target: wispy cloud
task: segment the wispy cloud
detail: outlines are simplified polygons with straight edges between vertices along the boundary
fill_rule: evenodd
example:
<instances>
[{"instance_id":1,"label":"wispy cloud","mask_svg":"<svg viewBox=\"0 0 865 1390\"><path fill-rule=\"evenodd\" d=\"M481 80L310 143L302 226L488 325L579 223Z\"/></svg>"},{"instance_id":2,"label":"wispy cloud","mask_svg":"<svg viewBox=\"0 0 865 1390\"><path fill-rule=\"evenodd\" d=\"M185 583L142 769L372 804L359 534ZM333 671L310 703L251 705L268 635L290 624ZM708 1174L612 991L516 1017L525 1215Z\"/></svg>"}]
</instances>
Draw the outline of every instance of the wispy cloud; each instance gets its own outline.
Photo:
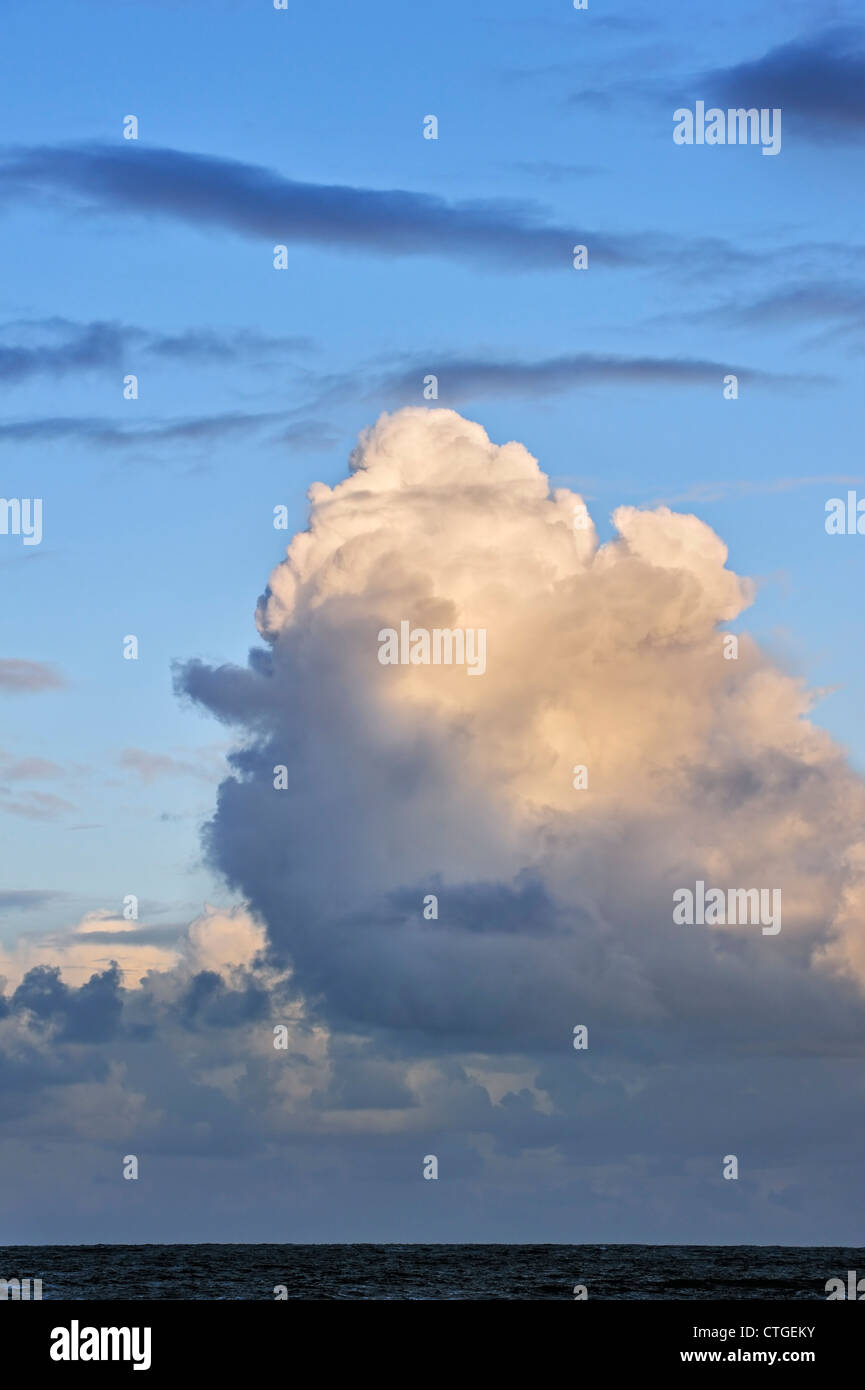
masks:
<instances>
[{"instance_id":1,"label":"wispy cloud","mask_svg":"<svg viewBox=\"0 0 865 1390\"><path fill-rule=\"evenodd\" d=\"M66 775L64 768L57 763L38 757L30 757L16 758L0 750L0 777L8 781L25 781L61 778Z\"/></svg>"},{"instance_id":2,"label":"wispy cloud","mask_svg":"<svg viewBox=\"0 0 865 1390\"><path fill-rule=\"evenodd\" d=\"M623 267L647 265L665 259L672 265L681 255L681 240L644 233L621 235L550 223L534 204L489 198L451 203L439 196L400 189L372 189L343 185L325 185L293 180L270 169L230 159L164 148L135 150L90 144L12 149L0 161L0 198L9 202L51 194L67 194L85 205L119 212L162 216L204 228L222 227L239 235L279 243L300 243L393 256L430 255L519 270L570 270L571 247L578 242L590 247L594 265Z\"/></svg>"},{"instance_id":3,"label":"wispy cloud","mask_svg":"<svg viewBox=\"0 0 865 1390\"><path fill-rule=\"evenodd\" d=\"M0 343L0 380L10 383L27 379L37 374L64 375L70 372L108 367L116 363L122 355L124 343L122 332L117 325L102 323L75 325L49 319L41 327L43 340L46 335L50 339L36 343L18 342L11 345ZM32 338L36 324L3 326L0 332L5 338L9 333ZM50 341L58 336L60 341Z\"/></svg>"},{"instance_id":4,"label":"wispy cloud","mask_svg":"<svg viewBox=\"0 0 865 1390\"><path fill-rule=\"evenodd\" d=\"M71 803L53 794L31 791L20 793L14 798L8 788L0 787L0 812L35 820L55 820L76 808Z\"/></svg>"},{"instance_id":5,"label":"wispy cloud","mask_svg":"<svg viewBox=\"0 0 865 1390\"><path fill-rule=\"evenodd\" d=\"M759 56L720 67L694 69L693 50L685 46L672 52L668 43L644 48L636 65L631 54L625 65L620 54L592 68L592 85L574 90L568 99L571 105L614 111L626 103L635 103L657 113L702 98L708 106L743 108L782 108L785 123L789 120L802 135L819 140L831 136L855 137L865 122L865 26L841 22L772 47ZM565 69L565 64L534 74L545 79ZM671 85L671 56L681 72Z\"/></svg>"},{"instance_id":6,"label":"wispy cloud","mask_svg":"<svg viewBox=\"0 0 865 1390\"><path fill-rule=\"evenodd\" d=\"M63 688L67 683L55 668L45 663L27 660L9 658L0 660L0 691L19 693L28 693Z\"/></svg>"},{"instance_id":7,"label":"wispy cloud","mask_svg":"<svg viewBox=\"0 0 865 1390\"><path fill-rule=\"evenodd\" d=\"M178 420L124 425L103 417L52 417L0 422L0 442L41 443L57 440L79 440L96 446L114 449L146 445L206 443L254 435L270 426L280 426L269 442L291 444L312 449L329 447L335 441L331 428L322 421L293 419L286 411L249 413L238 411L217 415L189 417Z\"/></svg>"},{"instance_id":8,"label":"wispy cloud","mask_svg":"<svg viewBox=\"0 0 865 1390\"><path fill-rule=\"evenodd\" d=\"M804 487L817 486L856 486L865 482L865 475L828 474L763 480L716 480L696 483L679 493L653 498L650 505L656 505L693 502L700 503L719 501L731 496L742 497L781 493Z\"/></svg>"},{"instance_id":9,"label":"wispy cloud","mask_svg":"<svg viewBox=\"0 0 865 1390\"><path fill-rule=\"evenodd\" d=\"M831 28L770 49L759 58L712 71L705 76L711 93L724 102L735 106L782 107L785 116L792 114L799 118L803 130L818 137L831 133L856 136L865 124L865 28L849 26Z\"/></svg>"},{"instance_id":10,"label":"wispy cloud","mask_svg":"<svg viewBox=\"0 0 865 1390\"><path fill-rule=\"evenodd\" d=\"M439 385L441 394L452 399L518 393L533 396L607 384L686 386L720 385L725 374L734 372L741 381L779 387L801 386L805 381L813 383L813 377L799 378L711 360L682 358L628 357L582 353L545 359L534 363L487 360L480 358L444 358L439 363ZM418 377L416 369L393 374L386 381L394 394L417 388Z\"/></svg>"},{"instance_id":11,"label":"wispy cloud","mask_svg":"<svg viewBox=\"0 0 865 1390\"><path fill-rule=\"evenodd\" d=\"M205 749L196 761L177 758L168 754L154 753L138 748L130 747L121 751L117 760L122 767L134 772L146 783L150 783L162 777L173 776L190 776L210 780L214 776L224 772L224 762L221 758L216 759Z\"/></svg>"},{"instance_id":12,"label":"wispy cloud","mask_svg":"<svg viewBox=\"0 0 865 1390\"><path fill-rule=\"evenodd\" d=\"M171 361L182 360L231 364L243 360L251 363L291 353L311 351L313 340L302 336L270 336L250 331L237 330L221 332L205 328L192 328L176 334L155 333L140 327L107 321L80 323L59 317L19 320L0 325L0 380L10 384L42 375L59 376L96 369L119 368L134 356Z\"/></svg>"},{"instance_id":13,"label":"wispy cloud","mask_svg":"<svg viewBox=\"0 0 865 1390\"><path fill-rule=\"evenodd\" d=\"M846 338L865 332L865 285L848 280L813 280L809 279L781 286L750 300L736 299L690 315L694 320L772 329L787 329L798 326L821 327L823 331L812 342L831 342L838 338Z\"/></svg>"},{"instance_id":14,"label":"wispy cloud","mask_svg":"<svg viewBox=\"0 0 865 1390\"><path fill-rule=\"evenodd\" d=\"M307 407L315 410L352 395L393 404L419 403L426 375L437 376L440 405L491 397L517 395L540 397L606 385L635 386L647 385L677 388L721 387L725 376L733 372L741 382L779 389L802 389L826 384L831 378L782 374L722 361L692 358L632 357L587 353L567 354L532 362L428 351L396 369L376 372L373 368L351 374L341 373L319 379L320 395Z\"/></svg>"},{"instance_id":15,"label":"wispy cloud","mask_svg":"<svg viewBox=\"0 0 865 1390\"><path fill-rule=\"evenodd\" d=\"M0 893L0 911L28 911L35 910L54 901L65 899L68 895L62 892L53 890L9 890Z\"/></svg>"}]
</instances>

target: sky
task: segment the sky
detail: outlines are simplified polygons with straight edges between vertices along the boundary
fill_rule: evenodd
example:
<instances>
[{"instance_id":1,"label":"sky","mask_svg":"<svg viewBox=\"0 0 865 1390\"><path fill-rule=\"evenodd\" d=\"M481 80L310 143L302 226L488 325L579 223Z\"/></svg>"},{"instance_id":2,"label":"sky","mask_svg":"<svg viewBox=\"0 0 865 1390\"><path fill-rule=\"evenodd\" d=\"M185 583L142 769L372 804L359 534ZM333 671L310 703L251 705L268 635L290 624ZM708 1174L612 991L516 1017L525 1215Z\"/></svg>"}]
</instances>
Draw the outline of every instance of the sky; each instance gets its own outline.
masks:
<instances>
[{"instance_id":1,"label":"sky","mask_svg":"<svg viewBox=\"0 0 865 1390\"><path fill-rule=\"evenodd\" d=\"M865 304L861 135L865 126L865 27L853 3L572 3L302 6L251 0L26 5L4 0L0 67L0 445L4 499L41 499L41 538L0 533L0 978L0 1219L8 1242L272 1240L865 1244L855 1196L863 1148L865 681L860 615L865 539L826 532L827 503L865 490L859 445ZM486 671L381 665L376 634L401 623L485 630ZM783 929L673 922L672 892L696 883L781 889ZM781 148L675 143L674 111L717 106L781 110Z\"/></svg>"}]
</instances>

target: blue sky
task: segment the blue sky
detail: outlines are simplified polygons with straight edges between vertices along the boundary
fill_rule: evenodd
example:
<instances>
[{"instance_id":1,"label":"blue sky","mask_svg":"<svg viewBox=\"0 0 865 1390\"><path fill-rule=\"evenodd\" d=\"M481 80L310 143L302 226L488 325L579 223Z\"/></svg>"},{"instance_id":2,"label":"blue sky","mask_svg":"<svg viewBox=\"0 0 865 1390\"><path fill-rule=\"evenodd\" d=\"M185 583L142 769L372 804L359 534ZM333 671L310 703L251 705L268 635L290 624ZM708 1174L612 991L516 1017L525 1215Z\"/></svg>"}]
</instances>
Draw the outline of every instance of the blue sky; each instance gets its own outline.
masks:
<instances>
[{"instance_id":1,"label":"blue sky","mask_svg":"<svg viewBox=\"0 0 865 1390\"><path fill-rule=\"evenodd\" d=\"M424 374L439 375L439 403L480 422L496 444L520 440L552 480L584 495L605 541L615 506L665 503L703 518L729 546L731 568L758 581L757 601L737 621L786 669L827 692L813 714L865 771L861 618L865 539L825 535L825 501L865 483L860 446L865 310L861 104L844 107L845 80L861 79L863 42L855 5L745 2L675 6L504 0L494 4L271 6L267 3L5 3L0 68L0 232L5 273L0 291L0 436L4 496L44 498L42 545L0 535L0 652L59 672L60 688L1 694L5 767L39 758L55 766L15 773L6 795L4 884L9 894L58 894L3 913L0 941L53 931L138 893L150 922L184 925L208 902L229 907L238 896L202 857L201 828L213 812L230 735L174 692L173 662L243 663L256 638L253 609L290 536L305 527L309 484L340 481L358 434L384 409L421 404ZM739 66L754 62L752 105L784 104L783 152L770 159L753 147L681 148L672 142L673 109L737 88ZM722 398L724 372L740 372L739 400ZM571 245L589 245L589 271L572 269ZM140 660L122 660L122 638L138 635ZM121 398L125 373L139 376L139 400ZM273 245L288 243L288 269L273 269ZM121 138L128 113L140 120L139 141ZM272 528L276 505L288 507L289 532ZM159 760L144 777L129 748ZM398 191L388 205L350 190ZM423 118L438 116L438 140L423 139Z\"/></svg>"}]
</instances>

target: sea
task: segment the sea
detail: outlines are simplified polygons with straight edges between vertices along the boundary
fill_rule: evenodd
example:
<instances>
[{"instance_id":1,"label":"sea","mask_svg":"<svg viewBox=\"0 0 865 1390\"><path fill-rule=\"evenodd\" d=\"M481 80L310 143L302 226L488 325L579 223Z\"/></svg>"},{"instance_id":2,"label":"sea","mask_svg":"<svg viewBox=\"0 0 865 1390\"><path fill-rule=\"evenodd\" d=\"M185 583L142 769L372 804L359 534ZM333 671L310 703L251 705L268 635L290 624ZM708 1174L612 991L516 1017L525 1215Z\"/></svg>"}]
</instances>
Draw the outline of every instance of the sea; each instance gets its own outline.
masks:
<instances>
[{"instance_id":1,"label":"sea","mask_svg":"<svg viewBox=\"0 0 865 1390\"><path fill-rule=\"evenodd\" d=\"M574 1300L581 1286L592 1300L826 1300L826 1280L859 1270L865 1277L865 1249L841 1247L469 1244L147 1244L141 1245L0 1246L0 1279L41 1279L43 1300L273 1300Z\"/></svg>"}]
</instances>

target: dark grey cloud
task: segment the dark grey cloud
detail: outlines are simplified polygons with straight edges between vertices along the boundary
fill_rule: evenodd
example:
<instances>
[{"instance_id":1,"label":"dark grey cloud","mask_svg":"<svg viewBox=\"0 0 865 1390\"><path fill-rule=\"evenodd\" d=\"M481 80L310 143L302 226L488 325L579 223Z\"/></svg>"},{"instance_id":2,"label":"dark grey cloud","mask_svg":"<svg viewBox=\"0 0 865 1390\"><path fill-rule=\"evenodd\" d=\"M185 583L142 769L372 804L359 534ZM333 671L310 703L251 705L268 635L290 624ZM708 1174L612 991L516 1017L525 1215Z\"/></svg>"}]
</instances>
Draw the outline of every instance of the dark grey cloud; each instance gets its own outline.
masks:
<instances>
[{"instance_id":1,"label":"dark grey cloud","mask_svg":"<svg viewBox=\"0 0 865 1390\"><path fill-rule=\"evenodd\" d=\"M9 383L18 382L39 374L62 376L71 372L115 366L122 358L126 340L124 333L117 325L106 323L93 323L84 325L62 325L59 342L46 341L33 345L0 343L0 380ZM58 321L48 321L47 326L56 331L60 326ZM7 337L9 328L0 328L0 334Z\"/></svg>"},{"instance_id":2,"label":"dark grey cloud","mask_svg":"<svg viewBox=\"0 0 865 1390\"><path fill-rule=\"evenodd\" d=\"M171 422L123 426L99 417L55 417L0 423L0 439L15 442L46 442L55 440L80 438L90 443L112 448L150 443L208 442L228 437L247 435L280 418L278 413L225 412L219 415L193 417Z\"/></svg>"},{"instance_id":3,"label":"dark grey cloud","mask_svg":"<svg viewBox=\"0 0 865 1390\"><path fill-rule=\"evenodd\" d=\"M785 325L793 322L824 321L850 322L865 327L865 285L849 283L808 283L781 290L741 307L740 318L742 322Z\"/></svg>"},{"instance_id":4,"label":"dark grey cloud","mask_svg":"<svg viewBox=\"0 0 865 1390\"><path fill-rule=\"evenodd\" d=\"M0 1116L7 1125L11 1121L24 1122L43 1101L50 1088L104 1080L109 1070L109 1064L99 1045L73 1047L59 1041L57 1034L63 1023L61 1014L53 1021L21 1008L12 1009L9 996L0 995L0 1032L12 1032L13 1045L1 1047L2 1063L0 1070Z\"/></svg>"},{"instance_id":5,"label":"dark grey cloud","mask_svg":"<svg viewBox=\"0 0 865 1390\"><path fill-rule=\"evenodd\" d=\"M0 662L0 691L19 693L30 693L63 688L67 683L62 675L50 664L25 659L3 658Z\"/></svg>"},{"instance_id":6,"label":"dark grey cloud","mask_svg":"<svg viewBox=\"0 0 865 1390\"><path fill-rule=\"evenodd\" d=\"M109 449L128 448L145 446L206 444L248 437L261 433L269 427L279 427L267 442L313 449L330 447L334 440L331 427L321 421L307 419L295 420L285 411L257 412L232 411L216 415L190 417L172 421L121 424L104 417L62 416L0 422L0 440L18 444L51 442L59 440L79 441Z\"/></svg>"},{"instance_id":7,"label":"dark grey cloud","mask_svg":"<svg viewBox=\"0 0 865 1390\"><path fill-rule=\"evenodd\" d=\"M801 129L817 136L831 134L855 137L865 123L865 28L850 25L830 28L773 48L758 58L706 73L707 97L731 106L781 107L785 119L790 115L798 118Z\"/></svg>"},{"instance_id":8,"label":"dark grey cloud","mask_svg":"<svg viewBox=\"0 0 865 1390\"><path fill-rule=\"evenodd\" d=\"M0 892L0 911L27 911L37 909L51 902L65 899L68 894L55 890L9 890Z\"/></svg>"},{"instance_id":9,"label":"dark grey cloud","mask_svg":"<svg viewBox=\"0 0 865 1390\"><path fill-rule=\"evenodd\" d=\"M450 203L438 196L399 189L379 190L296 181L263 167L214 156L164 149L79 145L8 150L0 164L0 197L10 202L49 192L70 194L90 205L120 212L164 216L203 228L219 227L273 244L312 244L393 256L425 255L442 256L513 270L570 270L572 245L587 244L595 265L624 267L651 264L660 256L672 259L682 253L672 238L645 235L614 235L575 226L552 226L534 205L486 198Z\"/></svg>"},{"instance_id":10,"label":"dark grey cloud","mask_svg":"<svg viewBox=\"0 0 865 1390\"><path fill-rule=\"evenodd\" d=\"M810 372L801 374L770 371L722 359L674 358L587 353L565 354L536 361L527 361L431 349L408 360L403 356L398 367L381 369L381 358L351 372L336 372L309 378L315 389L304 410L320 413L354 399L392 407L422 401L426 377L432 374L438 379L438 404L450 406L487 398L520 396L539 398L605 386L626 388L644 386L677 389L720 389L725 376L733 372L741 383L783 391L820 388L832 382L832 376ZM328 447L336 442L328 431L323 442Z\"/></svg>"},{"instance_id":11,"label":"dark grey cloud","mask_svg":"<svg viewBox=\"0 0 865 1390\"><path fill-rule=\"evenodd\" d=\"M376 392L392 402L419 399L425 374L437 375L440 400L446 404L490 396L513 395L541 396L600 385L690 387L719 387L728 373L736 374L740 382L790 390L815 385L815 375L787 375L724 361L688 358L630 357L584 353L565 355L536 362L524 362L429 354L410 367L384 375L376 385Z\"/></svg>"},{"instance_id":12,"label":"dark grey cloud","mask_svg":"<svg viewBox=\"0 0 865 1390\"><path fill-rule=\"evenodd\" d=\"M474 933L519 934L525 931L526 923L531 922L533 932L540 938L560 931L557 909L544 884L529 872L518 875L513 884L465 883L456 888L447 888L447 921L449 926ZM415 884L411 889L403 889L390 895L391 920L403 923L412 919L424 895ZM427 881L426 892L440 892L444 886L437 880Z\"/></svg>"},{"instance_id":13,"label":"dark grey cloud","mask_svg":"<svg viewBox=\"0 0 865 1390\"><path fill-rule=\"evenodd\" d=\"M147 351L159 358L232 363L244 360L270 359L279 354L303 352L311 352L315 346L313 339L305 335L283 336L271 336L247 330L220 333L210 329L191 329L179 334L149 334L139 329Z\"/></svg>"},{"instance_id":14,"label":"dark grey cloud","mask_svg":"<svg viewBox=\"0 0 865 1390\"><path fill-rule=\"evenodd\" d=\"M130 930L88 930L79 940L87 945L109 945L125 947L144 945L170 945L176 943L183 935L186 929L186 924L164 925L166 926L140 927ZM59 946L66 946L69 942L68 936L60 938L53 938Z\"/></svg>"},{"instance_id":15,"label":"dark grey cloud","mask_svg":"<svg viewBox=\"0 0 865 1390\"><path fill-rule=\"evenodd\" d=\"M56 1024L58 1029L57 1037L59 1042L99 1043L108 1041L116 1035L122 1014L122 975L113 963L107 971L94 975L78 989L67 986L61 979L59 967L37 966L30 970L13 994L9 1003L10 1011L26 1011L42 1022Z\"/></svg>"},{"instance_id":16,"label":"dark grey cloud","mask_svg":"<svg viewBox=\"0 0 865 1390\"><path fill-rule=\"evenodd\" d=\"M156 333L139 327L108 321L78 323L59 317L37 320L18 320L0 326L0 381L11 384L40 375L60 377L73 373L108 368L119 370L142 357L172 361L184 360L228 364L269 360L287 353L309 352L313 346L310 338L270 336L246 330L220 332L210 329L191 329L175 334Z\"/></svg>"},{"instance_id":17,"label":"dark grey cloud","mask_svg":"<svg viewBox=\"0 0 865 1390\"><path fill-rule=\"evenodd\" d=\"M240 987L228 987L220 975L213 971L200 971L191 981L179 1001L180 1014L186 1028L197 1028L203 1026L219 1028L234 1028L262 1020L268 1016L270 1005L268 992L248 976Z\"/></svg>"},{"instance_id":18,"label":"dark grey cloud","mask_svg":"<svg viewBox=\"0 0 865 1390\"><path fill-rule=\"evenodd\" d=\"M352 1110L404 1110L417 1107L417 1099L405 1082L404 1072L398 1063L377 1057L360 1055L337 1042L331 1053L338 1064L334 1067L331 1083L321 1095L320 1104L323 1109Z\"/></svg>"},{"instance_id":19,"label":"dark grey cloud","mask_svg":"<svg viewBox=\"0 0 865 1390\"><path fill-rule=\"evenodd\" d=\"M284 444L312 450L330 449L338 442L340 435L329 422L308 418L302 418L293 420L283 428L277 430L269 442L276 444Z\"/></svg>"},{"instance_id":20,"label":"dark grey cloud","mask_svg":"<svg viewBox=\"0 0 865 1390\"><path fill-rule=\"evenodd\" d=\"M582 105L609 112L634 103L652 113L653 123L665 121L676 107L703 100L707 107L744 108L782 108L785 137L791 129L806 137L823 140L832 136L853 139L865 120L865 29L860 22L831 24L774 47L759 56L721 67L694 70L692 53L684 46L673 55L668 44L644 50L637 65L632 60L624 69L620 55L593 74L593 84L574 91L569 98L570 105ZM683 75L671 86L669 74L672 56ZM813 24L811 7L801 18Z\"/></svg>"},{"instance_id":21,"label":"dark grey cloud","mask_svg":"<svg viewBox=\"0 0 865 1390\"><path fill-rule=\"evenodd\" d=\"M151 980L161 981L158 991L126 989L121 970L113 960L105 971L94 970L81 985L69 985L62 979L60 966L38 965L30 969L12 993L4 993L0 978L0 1019L19 1015L34 1037L59 1042L102 1044L121 1037L139 1041L152 1035L154 1028L193 1030L213 1028L225 1031L265 1022L286 997L281 987L247 969L235 968L229 981L212 970L201 970L188 977L152 974ZM180 928L143 928L134 932L87 932L86 943L124 946L145 944L164 945L177 940Z\"/></svg>"},{"instance_id":22,"label":"dark grey cloud","mask_svg":"<svg viewBox=\"0 0 865 1390\"><path fill-rule=\"evenodd\" d=\"M798 327L817 329L808 341L813 345L831 344L840 340L851 340L854 350L862 350L856 339L865 339L865 285L851 280L804 279L788 284L779 286L766 293L749 299L741 297L695 313L689 317L700 321L784 331Z\"/></svg>"}]
</instances>

